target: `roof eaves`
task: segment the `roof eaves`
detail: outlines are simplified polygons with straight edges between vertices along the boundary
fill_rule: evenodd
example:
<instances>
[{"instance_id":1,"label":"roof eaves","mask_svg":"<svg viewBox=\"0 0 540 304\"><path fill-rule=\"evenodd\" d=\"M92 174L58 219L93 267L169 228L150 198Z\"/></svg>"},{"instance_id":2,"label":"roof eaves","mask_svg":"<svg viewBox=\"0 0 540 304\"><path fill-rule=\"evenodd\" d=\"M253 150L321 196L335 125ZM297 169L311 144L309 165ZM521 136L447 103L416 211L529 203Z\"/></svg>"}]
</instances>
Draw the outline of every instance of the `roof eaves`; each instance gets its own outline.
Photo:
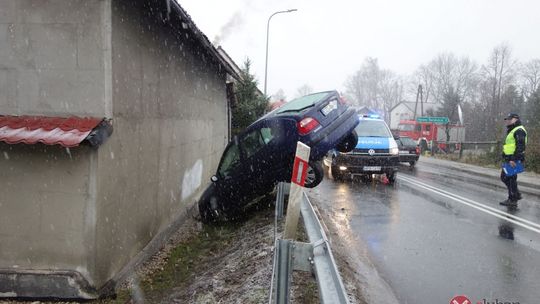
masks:
<instances>
[{"instance_id":1,"label":"roof eaves","mask_svg":"<svg viewBox=\"0 0 540 304\"><path fill-rule=\"evenodd\" d=\"M217 47L217 51L222 57L222 58L230 64L236 74L241 75L241 69L236 63L229 55L221 46L219 46Z\"/></svg>"},{"instance_id":2,"label":"roof eaves","mask_svg":"<svg viewBox=\"0 0 540 304\"><path fill-rule=\"evenodd\" d=\"M206 36L198 28L187 12L185 11L177 1L173 0L168 0L172 6L170 6L174 12L178 14L181 20L185 20L187 27L206 50L218 61L233 78L240 80L241 78L239 74L235 71L234 67L229 64L225 58L223 58Z\"/></svg>"},{"instance_id":3,"label":"roof eaves","mask_svg":"<svg viewBox=\"0 0 540 304\"><path fill-rule=\"evenodd\" d=\"M391 112L400 105L402 105L402 104L406 106L406 107L410 109L406 104L408 102L402 101L398 103L393 106L390 110L390 112Z\"/></svg>"}]
</instances>

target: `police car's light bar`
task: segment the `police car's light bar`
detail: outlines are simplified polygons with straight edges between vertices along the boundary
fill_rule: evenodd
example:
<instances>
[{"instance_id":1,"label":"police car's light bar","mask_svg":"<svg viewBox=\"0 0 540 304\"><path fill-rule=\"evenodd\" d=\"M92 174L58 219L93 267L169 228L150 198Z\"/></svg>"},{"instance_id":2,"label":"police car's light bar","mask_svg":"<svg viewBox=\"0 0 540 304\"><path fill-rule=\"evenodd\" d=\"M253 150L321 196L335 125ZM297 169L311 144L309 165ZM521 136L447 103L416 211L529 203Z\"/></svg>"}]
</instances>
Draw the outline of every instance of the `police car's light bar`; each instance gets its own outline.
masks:
<instances>
[{"instance_id":1,"label":"police car's light bar","mask_svg":"<svg viewBox=\"0 0 540 304\"><path fill-rule=\"evenodd\" d=\"M380 119L380 115L376 114L363 114L359 115L360 117L365 118L369 118Z\"/></svg>"}]
</instances>

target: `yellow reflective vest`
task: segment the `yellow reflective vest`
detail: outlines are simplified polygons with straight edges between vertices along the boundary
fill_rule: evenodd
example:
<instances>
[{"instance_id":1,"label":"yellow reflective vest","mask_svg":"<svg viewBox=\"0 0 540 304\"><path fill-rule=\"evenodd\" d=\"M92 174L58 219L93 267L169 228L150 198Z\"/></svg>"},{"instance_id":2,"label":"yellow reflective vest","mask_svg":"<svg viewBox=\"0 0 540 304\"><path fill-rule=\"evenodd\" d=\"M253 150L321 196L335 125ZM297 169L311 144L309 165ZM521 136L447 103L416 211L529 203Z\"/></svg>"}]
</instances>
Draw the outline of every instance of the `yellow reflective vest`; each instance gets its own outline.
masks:
<instances>
[{"instance_id":1,"label":"yellow reflective vest","mask_svg":"<svg viewBox=\"0 0 540 304\"><path fill-rule=\"evenodd\" d=\"M514 128L507 134L503 148L503 154L506 155L513 155L516 149L516 141L514 135L515 132L519 129L523 129L526 135L525 138L525 142L527 145L527 132L524 127L521 125Z\"/></svg>"}]
</instances>

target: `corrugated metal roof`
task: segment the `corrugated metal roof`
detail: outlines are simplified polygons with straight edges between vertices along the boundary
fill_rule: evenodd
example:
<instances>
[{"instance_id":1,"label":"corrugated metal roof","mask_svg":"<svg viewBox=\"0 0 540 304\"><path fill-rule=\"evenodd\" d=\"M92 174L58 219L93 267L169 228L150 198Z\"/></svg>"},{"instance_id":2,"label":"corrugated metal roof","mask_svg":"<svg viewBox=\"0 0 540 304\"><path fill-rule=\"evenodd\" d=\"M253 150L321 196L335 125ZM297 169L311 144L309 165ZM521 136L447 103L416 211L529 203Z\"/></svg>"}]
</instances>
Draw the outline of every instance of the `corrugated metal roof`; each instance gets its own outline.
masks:
<instances>
[{"instance_id":1,"label":"corrugated metal roof","mask_svg":"<svg viewBox=\"0 0 540 304\"><path fill-rule=\"evenodd\" d=\"M65 147L77 147L104 118L85 117L83 118L73 116L68 118L62 117L26 116L4 116L0 115L0 140L9 144L16 144L20 143L31 144L41 143L49 145L61 145Z\"/></svg>"}]
</instances>

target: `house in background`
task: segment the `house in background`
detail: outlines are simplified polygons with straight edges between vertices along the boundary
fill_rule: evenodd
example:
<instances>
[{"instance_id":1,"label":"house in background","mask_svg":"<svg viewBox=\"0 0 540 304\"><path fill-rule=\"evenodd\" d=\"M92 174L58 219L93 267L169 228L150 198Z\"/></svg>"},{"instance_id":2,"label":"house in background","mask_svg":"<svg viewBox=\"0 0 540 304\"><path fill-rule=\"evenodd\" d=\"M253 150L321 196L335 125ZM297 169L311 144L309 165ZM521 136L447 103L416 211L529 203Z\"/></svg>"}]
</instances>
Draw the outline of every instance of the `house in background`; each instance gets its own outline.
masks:
<instances>
[{"instance_id":1,"label":"house in background","mask_svg":"<svg viewBox=\"0 0 540 304\"><path fill-rule=\"evenodd\" d=\"M415 107L416 109L416 117L422 116L421 109L421 104L416 105L416 102L410 102L402 101L394 106L390 111L390 127L392 130L397 129L398 125L401 120L410 120L414 119L415 115ZM426 116L429 112L433 113L441 106L436 103L423 103L423 116Z\"/></svg>"},{"instance_id":2,"label":"house in background","mask_svg":"<svg viewBox=\"0 0 540 304\"><path fill-rule=\"evenodd\" d=\"M366 106L362 106L362 107L355 108L357 109L357 113L361 115L375 115L382 119L385 119L384 111L379 109L373 109Z\"/></svg>"},{"instance_id":3,"label":"house in background","mask_svg":"<svg viewBox=\"0 0 540 304\"><path fill-rule=\"evenodd\" d=\"M229 139L228 126L229 117L227 76L238 78L237 73L212 45L176 1L116 0L24 0L7 0L0 3L0 297L42 297L91 299L111 292L117 280L125 276L149 253L159 248L160 243L180 224L217 167L222 152Z\"/></svg>"}]
</instances>

